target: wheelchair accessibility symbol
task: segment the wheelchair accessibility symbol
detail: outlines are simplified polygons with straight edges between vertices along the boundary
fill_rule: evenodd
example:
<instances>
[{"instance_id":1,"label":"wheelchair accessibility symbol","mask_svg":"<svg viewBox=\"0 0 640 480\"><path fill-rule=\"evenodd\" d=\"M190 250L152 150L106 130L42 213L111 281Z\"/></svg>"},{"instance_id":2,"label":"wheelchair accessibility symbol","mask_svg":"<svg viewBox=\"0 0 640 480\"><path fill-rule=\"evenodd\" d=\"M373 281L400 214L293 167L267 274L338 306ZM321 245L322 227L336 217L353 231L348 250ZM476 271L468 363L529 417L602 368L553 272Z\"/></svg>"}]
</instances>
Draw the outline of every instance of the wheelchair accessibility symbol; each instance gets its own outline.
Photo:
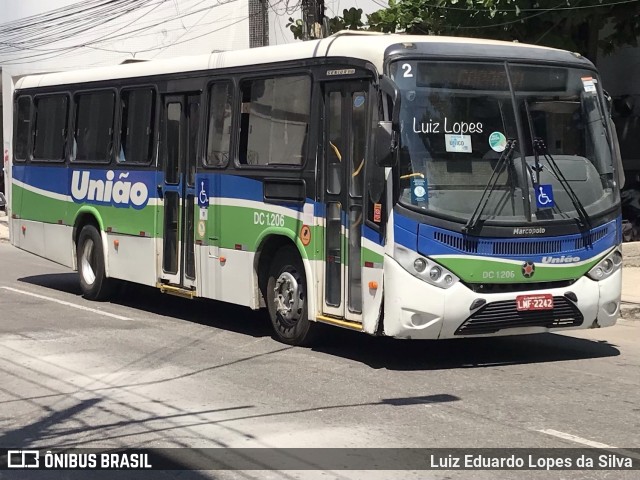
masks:
<instances>
[{"instance_id":1,"label":"wheelchair accessibility symbol","mask_svg":"<svg viewBox=\"0 0 640 480\"><path fill-rule=\"evenodd\" d=\"M536 193L536 204L538 208L551 208L555 206L553 194L553 189L551 184L547 184L545 185L538 185L535 187Z\"/></svg>"},{"instance_id":2,"label":"wheelchair accessibility symbol","mask_svg":"<svg viewBox=\"0 0 640 480\"><path fill-rule=\"evenodd\" d=\"M209 206L208 179L200 179L199 184L198 203L201 208L205 208Z\"/></svg>"}]
</instances>

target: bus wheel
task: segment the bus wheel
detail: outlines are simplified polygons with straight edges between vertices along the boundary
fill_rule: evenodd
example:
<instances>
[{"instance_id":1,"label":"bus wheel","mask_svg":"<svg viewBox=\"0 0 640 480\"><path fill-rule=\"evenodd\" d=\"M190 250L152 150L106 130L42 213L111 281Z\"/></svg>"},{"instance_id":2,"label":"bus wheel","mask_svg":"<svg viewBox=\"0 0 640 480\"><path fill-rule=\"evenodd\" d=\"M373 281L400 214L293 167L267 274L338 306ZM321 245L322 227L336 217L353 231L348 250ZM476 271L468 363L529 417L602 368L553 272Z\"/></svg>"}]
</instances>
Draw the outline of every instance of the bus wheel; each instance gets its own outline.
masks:
<instances>
[{"instance_id":1,"label":"bus wheel","mask_svg":"<svg viewBox=\"0 0 640 480\"><path fill-rule=\"evenodd\" d=\"M304 268L297 250L291 247L284 247L277 252L270 267L266 290L268 311L278 340L291 345L308 345L312 340L312 332L315 326L308 320L306 280Z\"/></svg>"},{"instance_id":2,"label":"bus wheel","mask_svg":"<svg viewBox=\"0 0 640 480\"><path fill-rule=\"evenodd\" d=\"M78 238L77 249L77 264L80 280L80 285L84 297L90 300L104 300L112 293L113 282L105 276L105 262L103 253L101 236L95 227L91 225L86 225L82 229Z\"/></svg>"}]
</instances>

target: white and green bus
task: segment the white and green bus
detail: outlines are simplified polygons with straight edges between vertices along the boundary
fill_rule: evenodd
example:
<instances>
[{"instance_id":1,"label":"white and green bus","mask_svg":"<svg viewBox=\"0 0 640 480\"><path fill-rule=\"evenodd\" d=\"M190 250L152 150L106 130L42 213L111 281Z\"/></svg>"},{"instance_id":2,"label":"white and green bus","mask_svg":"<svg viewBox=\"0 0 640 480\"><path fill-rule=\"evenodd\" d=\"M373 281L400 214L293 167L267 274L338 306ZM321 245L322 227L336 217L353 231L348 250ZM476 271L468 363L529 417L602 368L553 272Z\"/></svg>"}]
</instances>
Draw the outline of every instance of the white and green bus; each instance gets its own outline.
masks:
<instances>
[{"instance_id":1,"label":"white and green bus","mask_svg":"<svg viewBox=\"0 0 640 480\"><path fill-rule=\"evenodd\" d=\"M9 102L13 102L13 134L5 142L9 156L8 183L11 244L76 270L86 299L107 299L116 280L134 282L186 297L201 297L268 310L278 339L294 345L309 342L319 322L373 334L404 338L427 339L520 334L614 325L618 316L621 290L621 226L619 189L624 180L608 103L594 66L578 54L536 46L472 39L345 32L319 41L69 72L31 75L16 79Z\"/></svg>"}]
</instances>

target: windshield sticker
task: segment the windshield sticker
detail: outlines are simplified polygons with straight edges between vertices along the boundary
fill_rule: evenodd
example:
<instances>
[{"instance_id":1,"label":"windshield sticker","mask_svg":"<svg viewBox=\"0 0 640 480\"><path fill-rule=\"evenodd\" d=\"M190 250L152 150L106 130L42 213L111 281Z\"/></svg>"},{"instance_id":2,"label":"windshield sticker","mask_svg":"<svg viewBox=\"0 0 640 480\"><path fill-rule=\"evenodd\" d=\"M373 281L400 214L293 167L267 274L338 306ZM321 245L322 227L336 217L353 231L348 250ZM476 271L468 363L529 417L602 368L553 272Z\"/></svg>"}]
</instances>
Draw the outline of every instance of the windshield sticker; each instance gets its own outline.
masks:
<instances>
[{"instance_id":1,"label":"windshield sticker","mask_svg":"<svg viewBox=\"0 0 640 480\"><path fill-rule=\"evenodd\" d=\"M507 140L504 134L498 131L494 131L496 132L491 133L489 137L489 142L490 148L496 152L503 152L506 147Z\"/></svg>"},{"instance_id":2,"label":"windshield sticker","mask_svg":"<svg viewBox=\"0 0 640 480\"><path fill-rule=\"evenodd\" d=\"M429 133L434 134L438 133L453 134L458 134L463 135L469 133L483 133L483 124L480 122L476 123L462 122L456 122L452 123L447 117L444 118L444 122L435 122L431 119L427 122L420 121L413 116L413 129L414 133Z\"/></svg>"},{"instance_id":3,"label":"windshield sticker","mask_svg":"<svg viewBox=\"0 0 640 480\"><path fill-rule=\"evenodd\" d=\"M446 134L445 137L446 152L468 153L472 153L471 135L460 135Z\"/></svg>"},{"instance_id":4,"label":"windshield sticker","mask_svg":"<svg viewBox=\"0 0 640 480\"><path fill-rule=\"evenodd\" d=\"M548 184L540 184L535 187L536 193L536 204L538 208L551 208L555 206L553 194L553 190L552 185Z\"/></svg>"},{"instance_id":5,"label":"windshield sticker","mask_svg":"<svg viewBox=\"0 0 640 480\"><path fill-rule=\"evenodd\" d=\"M581 79L583 83L584 89L584 91L588 93L595 92L596 92L595 82L593 78L591 77L582 77Z\"/></svg>"},{"instance_id":6,"label":"windshield sticker","mask_svg":"<svg viewBox=\"0 0 640 480\"><path fill-rule=\"evenodd\" d=\"M411 177L411 195L413 203L418 204L423 203L427 201L427 182L425 178L417 177Z\"/></svg>"}]
</instances>

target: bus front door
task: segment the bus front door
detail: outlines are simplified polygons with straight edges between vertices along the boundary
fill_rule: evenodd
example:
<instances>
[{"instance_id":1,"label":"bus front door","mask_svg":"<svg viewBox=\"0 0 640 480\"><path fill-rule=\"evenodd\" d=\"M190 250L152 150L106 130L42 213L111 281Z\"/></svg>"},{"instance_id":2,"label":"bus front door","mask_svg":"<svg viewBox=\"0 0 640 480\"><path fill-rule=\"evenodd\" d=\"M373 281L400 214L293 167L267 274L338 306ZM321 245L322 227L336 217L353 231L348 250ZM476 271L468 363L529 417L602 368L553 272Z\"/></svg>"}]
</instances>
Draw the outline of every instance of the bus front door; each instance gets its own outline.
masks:
<instances>
[{"instance_id":1,"label":"bus front door","mask_svg":"<svg viewBox=\"0 0 640 480\"><path fill-rule=\"evenodd\" d=\"M362 271L362 249L364 162L367 142L368 114L368 83L361 81L325 83L324 104L325 133L324 146L324 196L326 205L325 222L325 265L323 314L356 322L362 322L363 300Z\"/></svg>"},{"instance_id":2,"label":"bus front door","mask_svg":"<svg viewBox=\"0 0 640 480\"><path fill-rule=\"evenodd\" d=\"M200 94L185 94L183 95L168 95L164 97L163 122L163 140L161 144L161 154L163 174L163 182L160 187L164 205L162 222L163 230L163 238L161 250L161 267L160 277L162 282L192 290L195 289L196 282L194 222L196 195L195 181L200 107Z\"/></svg>"}]
</instances>

